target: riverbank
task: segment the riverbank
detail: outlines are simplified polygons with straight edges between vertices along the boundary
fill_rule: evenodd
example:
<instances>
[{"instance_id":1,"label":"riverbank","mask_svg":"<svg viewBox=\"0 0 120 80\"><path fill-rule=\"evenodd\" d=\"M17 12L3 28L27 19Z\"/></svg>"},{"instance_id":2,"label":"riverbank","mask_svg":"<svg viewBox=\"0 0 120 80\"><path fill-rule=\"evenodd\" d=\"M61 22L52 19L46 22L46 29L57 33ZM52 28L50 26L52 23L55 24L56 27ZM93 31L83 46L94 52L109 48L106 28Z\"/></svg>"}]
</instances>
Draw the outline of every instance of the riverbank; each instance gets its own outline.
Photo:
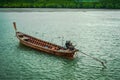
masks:
<instances>
[{"instance_id":1,"label":"riverbank","mask_svg":"<svg viewBox=\"0 0 120 80\"><path fill-rule=\"evenodd\" d=\"M21 1L22 0L14 1L16 0L11 1L7 0L9 1L0 1L0 8L86 8L90 9L88 8L92 9L90 8L101 9L120 9L120 1L117 0L115 1L108 0L106 1L103 0L94 2L81 2L73 0L64 0L58 1L54 0L44 1L40 0L42 1L37 0L39 1L32 0L30 1L23 1L25 0Z\"/></svg>"},{"instance_id":2,"label":"riverbank","mask_svg":"<svg viewBox=\"0 0 120 80\"><path fill-rule=\"evenodd\" d=\"M0 8L0 12L83 12L96 11L120 11L120 9L77 9L63 8Z\"/></svg>"}]
</instances>

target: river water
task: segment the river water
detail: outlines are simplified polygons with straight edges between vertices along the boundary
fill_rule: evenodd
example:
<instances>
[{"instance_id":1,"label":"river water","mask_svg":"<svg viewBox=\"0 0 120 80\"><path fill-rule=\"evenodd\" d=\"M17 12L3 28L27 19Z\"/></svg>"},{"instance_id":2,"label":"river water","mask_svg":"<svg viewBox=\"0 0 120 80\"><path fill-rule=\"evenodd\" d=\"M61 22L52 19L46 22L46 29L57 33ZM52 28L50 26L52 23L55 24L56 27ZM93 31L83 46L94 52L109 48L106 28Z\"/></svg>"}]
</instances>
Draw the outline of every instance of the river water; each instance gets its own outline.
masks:
<instances>
[{"instance_id":1,"label":"river water","mask_svg":"<svg viewBox=\"0 0 120 80\"><path fill-rule=\"evenodd\" d=\"M81 9L34 9L28 8L30 9L5 8L7 9L0 9L0 80L120 80L120 10L107 10ZM12 22L16 22L18 31L24 32L25 33L59 45L65 46L61 43L65 43L66 40L70 40L75 44L78 49L86 53L103 61L107 67L106 69L103 69L101 64L98 62L86 56L79 52L77 54L75 59L71 60L65 59L63 58L50 55L44 53L27 47L20 44L18 39L15 37L15 33Z\"/></svg>"}]
</instances>

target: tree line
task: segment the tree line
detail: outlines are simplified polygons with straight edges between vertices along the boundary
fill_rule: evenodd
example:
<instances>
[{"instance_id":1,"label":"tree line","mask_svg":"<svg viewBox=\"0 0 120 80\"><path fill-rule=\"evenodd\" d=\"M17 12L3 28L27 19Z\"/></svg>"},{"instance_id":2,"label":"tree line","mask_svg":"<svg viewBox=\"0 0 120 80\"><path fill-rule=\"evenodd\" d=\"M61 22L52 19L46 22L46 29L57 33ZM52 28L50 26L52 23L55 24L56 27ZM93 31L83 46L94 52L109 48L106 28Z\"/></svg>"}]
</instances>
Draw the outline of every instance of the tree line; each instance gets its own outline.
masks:
<instances>
[{"instance_id":1,"label":"tree line","mask_svg":"<svg viewBox=\"0 0 120 80\"><path fill-rule=\"evenodd\" d=\"M88 2L83 0L79 1L81 0L0 0L0 7L3 8L105 8L116 9L120 9L120 0L104 0L90 1Z\"/></svg>"}]
</instances>

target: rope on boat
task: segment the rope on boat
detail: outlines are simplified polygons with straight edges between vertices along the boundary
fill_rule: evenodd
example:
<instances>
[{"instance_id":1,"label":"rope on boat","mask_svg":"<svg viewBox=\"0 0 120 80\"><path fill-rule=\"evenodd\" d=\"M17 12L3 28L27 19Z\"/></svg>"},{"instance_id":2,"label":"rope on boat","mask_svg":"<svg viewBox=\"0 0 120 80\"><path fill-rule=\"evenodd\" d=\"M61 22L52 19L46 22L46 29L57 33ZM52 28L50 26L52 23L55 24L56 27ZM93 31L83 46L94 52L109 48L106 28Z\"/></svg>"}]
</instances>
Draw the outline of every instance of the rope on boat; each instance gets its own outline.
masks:
<instances>
[{"instance_id":1,"label":"rope on boat","mask_svg":"<svg viewBox=\"0 0 120 80\"><path fill-rule=\"evenodd\" d=\"M101 63L104 68L108 68L106 67L104 62L98 59L87 54L81 51L78 51L85 55L92 58L93 59Z\"/></svg>"}]
</instances>

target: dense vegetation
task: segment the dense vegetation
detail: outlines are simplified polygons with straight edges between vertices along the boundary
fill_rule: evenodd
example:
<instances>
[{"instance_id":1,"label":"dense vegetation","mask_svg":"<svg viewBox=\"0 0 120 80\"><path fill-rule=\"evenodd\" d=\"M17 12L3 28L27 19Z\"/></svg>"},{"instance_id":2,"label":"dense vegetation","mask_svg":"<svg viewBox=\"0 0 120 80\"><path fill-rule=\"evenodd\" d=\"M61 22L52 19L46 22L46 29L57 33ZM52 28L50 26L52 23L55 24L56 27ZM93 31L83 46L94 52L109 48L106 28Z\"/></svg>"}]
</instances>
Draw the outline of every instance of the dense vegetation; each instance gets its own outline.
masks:
<instances>
[{"instance_id":1,"label":"dense vegetation","mask_svg":"<svg viewBox=\"0 0 120 80\"><path fill-rule=\"evenodd\" d=\"M8 7L7 8L11 7L20 8L29 8L27 7L34 8L107 8L116 9L120 9L120 0L0 0L0 7L6 7L4 8Z\"/></svg>"}]
</instances>

